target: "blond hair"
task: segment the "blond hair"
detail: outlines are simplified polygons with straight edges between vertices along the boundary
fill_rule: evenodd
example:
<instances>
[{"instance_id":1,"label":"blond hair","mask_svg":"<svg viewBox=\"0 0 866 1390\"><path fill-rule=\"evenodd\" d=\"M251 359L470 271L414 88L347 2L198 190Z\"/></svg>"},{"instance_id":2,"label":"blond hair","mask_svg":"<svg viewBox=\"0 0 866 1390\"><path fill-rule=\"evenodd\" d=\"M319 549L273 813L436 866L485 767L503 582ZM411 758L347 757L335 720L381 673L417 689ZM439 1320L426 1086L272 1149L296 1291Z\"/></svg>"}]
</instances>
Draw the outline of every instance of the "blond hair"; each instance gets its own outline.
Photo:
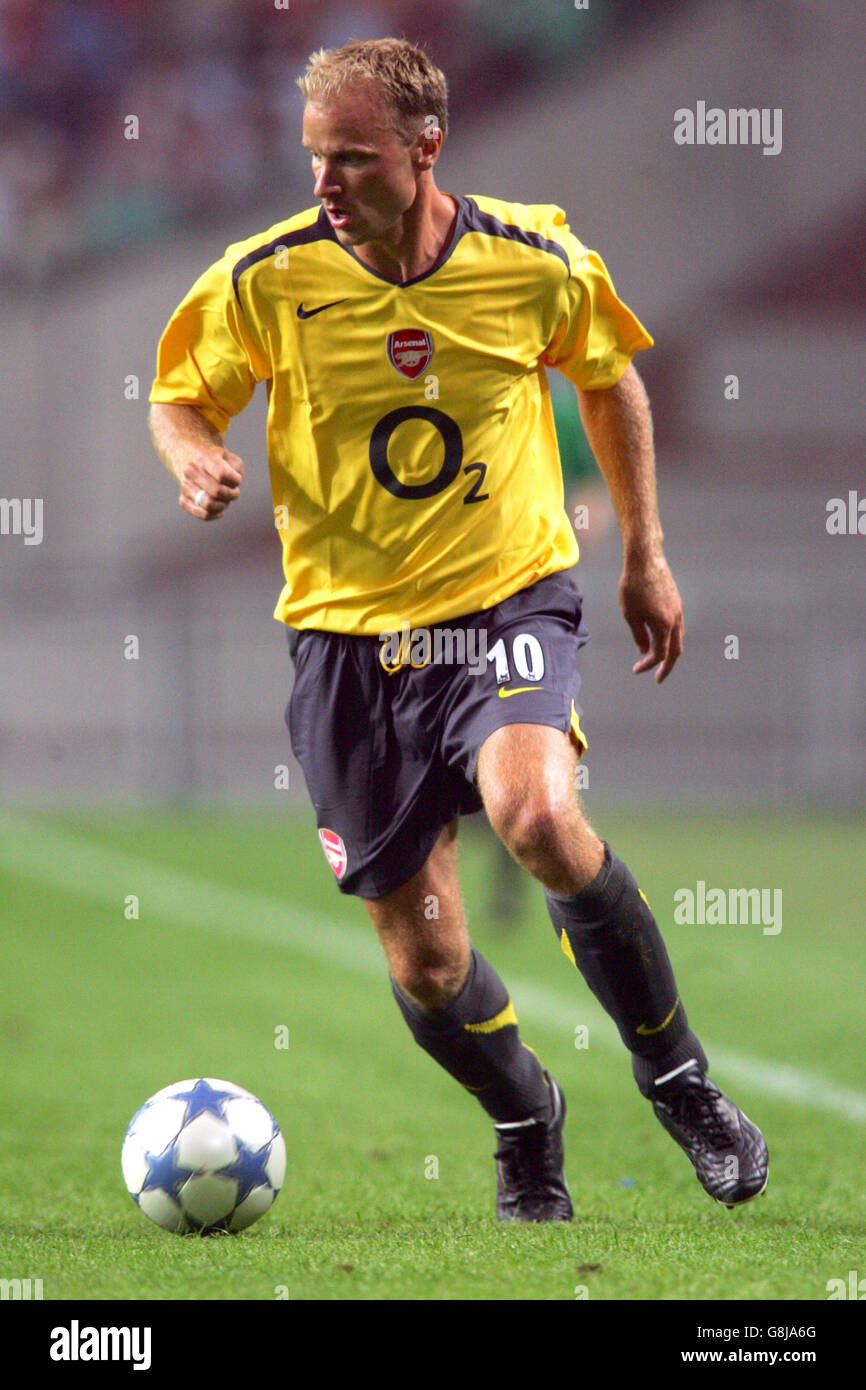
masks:
<instances>
[{"instance_id":1,"label":"blond hair","mask_svg":"<svg viewBox=\"0 0 866 1390\"><path fill-rule=\"evenodd\" d=\"M359 82L373 81L393 116L395 129L407 144L412 144L423 126L434 116L444 138L448 130L448 89L445 77L422 49L403 39L386 38L378 39L352 40L338 48L318 50L309 56L306 72L296 82L306 100L321 104Z\"/></svg>"}]
</instances>

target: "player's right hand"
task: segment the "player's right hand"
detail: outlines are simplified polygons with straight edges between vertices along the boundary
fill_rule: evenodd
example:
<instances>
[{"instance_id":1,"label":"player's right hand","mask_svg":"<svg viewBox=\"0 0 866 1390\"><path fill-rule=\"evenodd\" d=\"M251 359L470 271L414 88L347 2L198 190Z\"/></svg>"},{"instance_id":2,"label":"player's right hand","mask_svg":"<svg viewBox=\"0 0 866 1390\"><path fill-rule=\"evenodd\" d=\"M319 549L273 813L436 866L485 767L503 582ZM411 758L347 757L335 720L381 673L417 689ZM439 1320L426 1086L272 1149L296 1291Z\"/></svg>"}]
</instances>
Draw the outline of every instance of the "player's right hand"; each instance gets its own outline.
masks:
<instances>
[{"instance_id":1,"label":"player's right hand","mask_svg":"<svg viewBox=\"0 0 866 1390\"><path fill-rule=\"evenodd\" d=\"M219 518L231 502L237 498L244 473L244 467L242 459L223 447L200 445L190 449L181 470L179 505L196 518L208 521Z\"/></svg>"}]
</instances>

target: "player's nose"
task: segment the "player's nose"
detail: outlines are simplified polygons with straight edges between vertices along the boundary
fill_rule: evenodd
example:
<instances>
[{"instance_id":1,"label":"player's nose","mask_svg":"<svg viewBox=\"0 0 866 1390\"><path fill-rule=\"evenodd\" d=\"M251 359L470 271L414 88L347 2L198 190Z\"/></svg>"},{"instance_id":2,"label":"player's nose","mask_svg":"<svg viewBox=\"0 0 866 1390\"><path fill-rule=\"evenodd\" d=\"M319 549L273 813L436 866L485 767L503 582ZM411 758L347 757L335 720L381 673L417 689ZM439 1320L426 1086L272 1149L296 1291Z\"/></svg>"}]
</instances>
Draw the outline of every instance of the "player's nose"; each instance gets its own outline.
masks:
<instances>
[{"instance_id":1,"label":"player's nose","mask_svg":"<svg viewBox=\"0 0 866 1390\"><path fill-rule=\"evenodd\" d=\"M340 188L334 177L333 172L324 164L320 169L316 177L314 189L314 196L321 197L339 192Z\"/></svg>"}]
</instances>

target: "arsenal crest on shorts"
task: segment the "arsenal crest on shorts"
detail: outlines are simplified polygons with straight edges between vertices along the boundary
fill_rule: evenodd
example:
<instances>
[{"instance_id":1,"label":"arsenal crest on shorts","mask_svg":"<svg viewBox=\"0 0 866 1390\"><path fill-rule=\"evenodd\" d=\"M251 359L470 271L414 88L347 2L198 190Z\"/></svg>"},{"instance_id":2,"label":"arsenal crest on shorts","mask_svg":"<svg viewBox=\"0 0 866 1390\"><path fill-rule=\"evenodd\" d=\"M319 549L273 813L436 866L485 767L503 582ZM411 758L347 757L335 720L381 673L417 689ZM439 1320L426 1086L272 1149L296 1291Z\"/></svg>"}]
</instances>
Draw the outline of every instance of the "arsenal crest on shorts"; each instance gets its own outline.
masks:
<instances>
[{"instance_id":1,"label":"arsenal crest on shorts","mask_svg":"<svg viewBox=\"0 0 866 1390\"><path fill-rule=\"evenodd\" d=\"M409 379L415 379L425 370L432 356L433 347L431 334L425 330L415 329L404 329L389 333L387 340L387 351L389 359L394 367Z\"/></svg>"},{"instance_id":2,"label":"arsenal crest on shorts","mask_svg":"<svg viewBox=\"0 0 866 1390\"><path fill-rule=\"evenodd\" d=\"M329 829L320 829L318 832L326 857L338 880L344 876L347 866L347 852L342 838L335 832Z\"/></svg>"}]
</instances>

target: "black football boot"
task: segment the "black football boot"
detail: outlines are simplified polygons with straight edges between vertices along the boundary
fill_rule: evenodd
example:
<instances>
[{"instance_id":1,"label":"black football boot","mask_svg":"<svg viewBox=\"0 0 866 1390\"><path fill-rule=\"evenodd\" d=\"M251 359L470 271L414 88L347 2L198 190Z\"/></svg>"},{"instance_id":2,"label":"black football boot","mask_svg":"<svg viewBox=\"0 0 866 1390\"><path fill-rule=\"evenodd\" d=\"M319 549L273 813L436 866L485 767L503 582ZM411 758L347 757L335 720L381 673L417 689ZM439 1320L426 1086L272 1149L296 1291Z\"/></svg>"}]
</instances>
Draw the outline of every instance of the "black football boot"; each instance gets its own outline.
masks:
<instances>
[{"instance_id":1,"label":"black football boot","mask_svg":"<svg viewBox=\"0 0 866 1390\"><path fill-rule=\"evenodd\" d=\"M496 1151L497 1179L496 1213L499 1220L512 1220L532 1222L573 1220L573 1208L565 1180L562 1135L566 1111L565 1100L558 1083L545 1072L552 1096L552 1112L548 1121L534 1120L517 1124L494 1125L499 1143Z\"/></svg>"},{"instance_id":2,"label":"black football boot","mask_svg":"<svg viewBox=\"0 0 866 1390\"><path fill-rule=\"evenodd\" d=\"M699 1181L710 1196L728 1208L739 1205L764 1192L768 1179L768 1150L760 1130L718 1087L701 1069L697 1060L692 1060L665 1077L656 1079L651 1099L654 1111L661 1123L685 1151L695 1169Z\"/></svg>"}]
</instances>

